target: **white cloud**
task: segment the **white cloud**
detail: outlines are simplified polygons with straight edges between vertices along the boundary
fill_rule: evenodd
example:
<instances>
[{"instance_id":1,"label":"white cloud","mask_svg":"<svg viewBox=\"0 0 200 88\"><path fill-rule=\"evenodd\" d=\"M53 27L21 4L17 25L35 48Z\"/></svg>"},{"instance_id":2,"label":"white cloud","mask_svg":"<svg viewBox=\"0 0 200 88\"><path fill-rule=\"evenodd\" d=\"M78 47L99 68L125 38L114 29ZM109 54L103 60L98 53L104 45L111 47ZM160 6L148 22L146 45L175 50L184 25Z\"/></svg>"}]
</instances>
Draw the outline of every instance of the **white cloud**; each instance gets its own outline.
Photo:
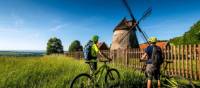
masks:
<instances>
[{"instance_id":1,"label":"white cloud","mask_svg":"<svg viewBox=\"0 0 200 88\"><path fill-rule=\"evenodd\" d=\"M67 24L59 24L55 26L50 29L50 31L54 31L55 32L61 30L67 26Z\"/></svg>"}]
</instances>

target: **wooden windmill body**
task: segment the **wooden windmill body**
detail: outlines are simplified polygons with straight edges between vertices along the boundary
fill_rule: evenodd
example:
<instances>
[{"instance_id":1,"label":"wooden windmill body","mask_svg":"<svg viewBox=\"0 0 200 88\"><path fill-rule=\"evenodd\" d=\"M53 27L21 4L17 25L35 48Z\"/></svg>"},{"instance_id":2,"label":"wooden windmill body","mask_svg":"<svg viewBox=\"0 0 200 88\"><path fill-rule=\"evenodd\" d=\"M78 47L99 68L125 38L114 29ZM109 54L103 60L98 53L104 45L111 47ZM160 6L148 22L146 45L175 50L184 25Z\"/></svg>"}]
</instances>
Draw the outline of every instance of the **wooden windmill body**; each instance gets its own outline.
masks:
<instances>
[{"instance_id":1,"label":"wooden windmill body","mask_svg":"<svg viewBox=\"0 0 200 88\"><path fill-rule=\"evenodd\" d=\"M139 46L138 40L136 34L136 30L132 30L131 29L131 28L133 24L133 22L132 21L128 21L125 17L115 28L113 31L113 35L111 47L110 49L113 50L121 49L132 48L138 48ZM123 41L119 41L122 40L123 37L124 37ZM129 31L131 30L131 32Z\"/></svg>"}]
</instances>

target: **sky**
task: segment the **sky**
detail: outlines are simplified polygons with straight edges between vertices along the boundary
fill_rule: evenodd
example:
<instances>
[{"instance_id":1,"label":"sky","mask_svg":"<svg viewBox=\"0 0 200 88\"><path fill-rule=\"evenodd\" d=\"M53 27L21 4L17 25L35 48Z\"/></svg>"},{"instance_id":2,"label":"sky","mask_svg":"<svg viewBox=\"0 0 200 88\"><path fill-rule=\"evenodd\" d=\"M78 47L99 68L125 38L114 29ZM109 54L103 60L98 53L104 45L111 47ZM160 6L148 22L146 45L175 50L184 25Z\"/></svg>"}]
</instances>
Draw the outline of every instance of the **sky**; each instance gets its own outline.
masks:
<instances>
[{"instance_id":1,"label":"sky","mask_svg":"<svg viewBox=\"0 0 200 88\"><path fill-rule=\"evenodd\" d=\"M121 0L0 0L0 50L45 50L49 38L54 37L61 39L63 45L65 50L67 50L71 42L75 40L80 40L81 44L85 45L88 40L94 35L100 35L100 41L105 41L110 46L112 39L113 30L118 23L125 17L128 19L131 19L129 15ZM139 19L143 14L146 9L151 6L152 7L152 11L151 15L144 20L139 24L142 29L149 37L156 36L160 40L167 40L177 36L180 36L184 34L184 32L188 31L190 27L200 19L200 0L127 0L130 6L136 19ZM138 39L140 43L145 42L140 33L137 32Z\"/></svg>"}]
</instances>

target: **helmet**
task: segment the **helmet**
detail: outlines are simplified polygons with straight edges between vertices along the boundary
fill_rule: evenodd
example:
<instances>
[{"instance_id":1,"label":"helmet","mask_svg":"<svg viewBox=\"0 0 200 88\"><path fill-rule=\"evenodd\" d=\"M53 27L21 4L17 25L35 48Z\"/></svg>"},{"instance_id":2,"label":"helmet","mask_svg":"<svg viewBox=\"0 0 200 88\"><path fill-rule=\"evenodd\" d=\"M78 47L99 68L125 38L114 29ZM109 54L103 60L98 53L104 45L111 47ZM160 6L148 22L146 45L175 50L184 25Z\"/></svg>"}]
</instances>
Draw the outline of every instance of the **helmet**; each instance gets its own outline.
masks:
<instances>
[{"instance_id":1,"label":"helmet","mask_svg":"<svg viewBox=\"0 0 200 88\"><path fill-rule=\"evenodd\" d=\"M92 38L92 39L93 42L97 42L99 38L99 36L98 35L94 35Z\"/></svg>"},{"instance_id":2,"label":"helmet","mask_svg":"<svg viewBox=\"0 0 200 88\"><path fill-rule=\"evenodd\" d=\"M156 37L152 37L147 40L152 43L156 43L157 42L157 38Z\"/></svg>"}]
</instances>

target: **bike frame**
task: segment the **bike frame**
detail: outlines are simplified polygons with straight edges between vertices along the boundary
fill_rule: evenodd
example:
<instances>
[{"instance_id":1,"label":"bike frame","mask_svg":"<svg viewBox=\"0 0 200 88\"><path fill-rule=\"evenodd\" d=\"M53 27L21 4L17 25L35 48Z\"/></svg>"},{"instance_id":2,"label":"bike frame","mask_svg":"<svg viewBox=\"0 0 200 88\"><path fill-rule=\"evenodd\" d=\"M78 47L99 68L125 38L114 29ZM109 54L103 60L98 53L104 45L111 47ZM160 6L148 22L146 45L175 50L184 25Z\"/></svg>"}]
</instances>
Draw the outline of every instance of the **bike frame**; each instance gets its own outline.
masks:
<instances>
[{"instance_id":1,"label":"bike frame","mask_svg":"<svg viewBox=\"0 0 200 88\"><path fill-rule=\"evenodd\" d=\"M104 64L94 72L90 75L96 80L94 80L96 84L97 83L101 80L99 79L102 78L104 70L105 71L107 72L110 68L106 63L105 61ZM97 76L99 77L95 78L93 77L97 75L97 74L101 74L99 75Z\"/></svg>"}]
</instances>

